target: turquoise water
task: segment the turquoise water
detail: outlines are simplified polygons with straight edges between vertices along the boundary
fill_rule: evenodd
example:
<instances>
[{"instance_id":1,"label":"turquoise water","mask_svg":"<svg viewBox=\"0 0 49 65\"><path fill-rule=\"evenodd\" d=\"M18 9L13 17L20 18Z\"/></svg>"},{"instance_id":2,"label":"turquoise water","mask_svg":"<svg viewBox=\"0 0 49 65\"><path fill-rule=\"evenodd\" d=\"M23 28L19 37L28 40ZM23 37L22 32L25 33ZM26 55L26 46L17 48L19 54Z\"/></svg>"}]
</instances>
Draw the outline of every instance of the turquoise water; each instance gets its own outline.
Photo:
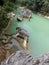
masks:
<instances>
[{"instance_id":1,"label":"turquoise water","mask_svg":"<svg viewBox=\"0 0 49 65\"><path fill-rule=\"evenodd\" d=\"M30 21L26 19L25 20L21 22L17 22L16 17L15 15L15 17L11 23L11 24L8 30L6 31L11 34L11 33L15 33L16 31L16 27L19 26L26 29L28 31L29 35L29 49L33 57L39 56L45 53L49 52L49 19L47 19L43 17L39 16L35 14L32 14L32 19L30 19Z\"/></svg>"}]
</instances>

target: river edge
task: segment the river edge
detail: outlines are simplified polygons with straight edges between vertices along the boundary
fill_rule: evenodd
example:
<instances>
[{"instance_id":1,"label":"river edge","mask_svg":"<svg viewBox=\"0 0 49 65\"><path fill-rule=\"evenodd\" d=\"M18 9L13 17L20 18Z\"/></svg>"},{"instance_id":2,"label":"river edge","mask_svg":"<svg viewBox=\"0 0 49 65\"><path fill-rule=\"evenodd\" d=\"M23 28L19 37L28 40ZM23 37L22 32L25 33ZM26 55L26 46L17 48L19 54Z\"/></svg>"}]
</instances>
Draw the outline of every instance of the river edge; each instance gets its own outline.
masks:
<instances>
[{"instance_id":1,"label":"river edge","mask_svg":"<svg viewBox=\"0 0 49 65\"><path fill-rule=\"evenodd\" d=\"M41 14L42 13L37 13L37 15L41 16L47 19L49 19L49 16Z\"/></svg>"},{"instance_id":2,"label":"river edge","mask_svg":"<svg viewBox=\"0 0 49 65\"><path fill-rule=\"evenodd\" d=\"M33 14L34 13L38 15L46 18L49 19L49 16L48 15L44 15L38 12L39 13L36 13L31 10ZM19 6L19 8L26 8L30 10L30 9L25 6Z\"/></svg>"},{"instance_id":3,"label":"river edge","mask_svg":"<svg viewBox=\"0 0 49 65\"><path fill-rule=\"evenodd\" d=\"M10 19L7 25L3 30L2 33L5 33L9 27L11 23L14 18L13 16L11 17L10 18Z\"/></svg>"},{"instance_id":4,"label":"river edge","mask_svg":"<svg viewBox=\"0 0 49 65\"><path fill-rule=\"evenodd\" d=\"M11 17L9 22L7 26L3 29L2 33L5 33L9 27L14 17ZM45 15L42 14L38 12L39 13L36 13L38 15L43 17L47 19L49 19L49 16ZM22 6L24 8L26 8L26 6ZM33 11L32 11L31 9L32 13L35 13ZM20 9L22 7L20 6L19 6ZM29 9L28 7L27 9Z\"/></svg>"}]
</instances>

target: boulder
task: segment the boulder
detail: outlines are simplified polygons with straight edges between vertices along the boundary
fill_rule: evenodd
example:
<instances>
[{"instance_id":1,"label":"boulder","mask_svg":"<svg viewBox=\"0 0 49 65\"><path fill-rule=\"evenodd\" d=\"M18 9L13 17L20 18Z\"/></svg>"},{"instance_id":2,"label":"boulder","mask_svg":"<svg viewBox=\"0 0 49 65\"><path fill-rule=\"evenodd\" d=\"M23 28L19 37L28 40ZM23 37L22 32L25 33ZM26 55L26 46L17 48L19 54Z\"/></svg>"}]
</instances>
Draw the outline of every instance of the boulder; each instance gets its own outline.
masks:
<instances>
[{"instance_id":1,"label":"boulder","mask_svg":"<svg viewBox=\"0 0 49 65\"><path fill-rule=\"evenodd\" d=\"M17 33L21 33L19 34L25 36L29 37L29 35L27 31L27 30L24 29L20 27L17 27L16 30Z\"/></svg>"},{"instance_id":2,"label":"boulder","mask_svg":"<svg viewBox=\"0 0 49 65\"><path fill-rule=\"evenodd\" d=\"M32 11L28 9L23 9L25 10L21 11L20 15L24 17L22 18L31 18Z\"/></svg>"},{"instance_id":3,"label":"boulder","mask_svg":"<svg viewBox=\"0 0 49 65\"><path fill-rule=\"evenodd\" d=\"M8 18L12 18L16 16L15 15L13 12L11 12L7 14Z\"/></svg>"},{"instance_id":4,"label":"boulder","mask_svg":"<svg viewBox=\"0 0 49 65\"><path fill-rule=\"evenodd\" d=\"M33 58L30 53L23 50L20 50L14 53L8 58L4 61L0 63L2 64L0 65L49 65L49 53L43 55L39 57Z\"/></svg>"},{"instance_id":5,"label":"boulder","mask_svg":"<svg viewBox=\"0 0 49 65\"><path fill-rule=\"evenodd\" d=\"M33 59L31 55L29 55L28 51L26 54L26 51L19 50L21 51L18 51L13 54L7 59L0 64L3 65L32 65L32 61L31 60Z\"/></svg>"},{"instance_id":6,"label":"boulder","mask_svg":"<svg viewBox=\"0 0 49 65\"><path fill-rule=\"evenodd\" d=\"M17 21L22 21L24 19L21 17L17 17Z\"/></svg>"}]
</instances>

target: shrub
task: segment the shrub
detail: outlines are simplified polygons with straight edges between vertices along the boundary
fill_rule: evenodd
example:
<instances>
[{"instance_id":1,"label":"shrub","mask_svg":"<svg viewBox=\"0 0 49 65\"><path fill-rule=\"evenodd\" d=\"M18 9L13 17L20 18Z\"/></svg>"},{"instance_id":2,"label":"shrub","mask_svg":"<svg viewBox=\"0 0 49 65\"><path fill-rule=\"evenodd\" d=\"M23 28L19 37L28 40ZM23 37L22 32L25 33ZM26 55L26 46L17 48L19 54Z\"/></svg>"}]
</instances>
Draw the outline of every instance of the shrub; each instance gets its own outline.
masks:
<instances>
[{"instance_id":1,"label":"shrub","mask_svg":"<svg viewBox=\"0 0 49 65\"><path fill-rule=\"evenodd\" d=\"M2 31L2 29L6 27L8 23L9 19L7 17L7 13L4 9L0 8L0 31Z\"/></svg>"}]
</instances>

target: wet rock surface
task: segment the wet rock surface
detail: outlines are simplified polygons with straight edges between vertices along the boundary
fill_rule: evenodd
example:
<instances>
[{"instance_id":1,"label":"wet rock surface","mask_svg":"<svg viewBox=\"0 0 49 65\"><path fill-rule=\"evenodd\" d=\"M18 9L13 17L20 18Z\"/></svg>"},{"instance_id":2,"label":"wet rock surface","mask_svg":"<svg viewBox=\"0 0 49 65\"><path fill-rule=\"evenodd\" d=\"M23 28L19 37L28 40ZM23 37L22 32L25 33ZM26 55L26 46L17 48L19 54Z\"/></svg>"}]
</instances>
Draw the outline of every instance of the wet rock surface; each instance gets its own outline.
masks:
<instances>
[{"instance_id":1,"label":"wet rock surface","mask_svg":"<svg viewBox=\"0 0 49 65\"><path fill-rule=\"evenodd\" d=\"M16 29L16 33L14 34L9 34L5 33L7 34L2 34L2 37L0 39L0 62L2 62L3 61L16 51L21 49L22 51L22 49L27 50L28 50L28 42L27 44L28 38L28 34L26 30L22 29L19 27ZM24 45L25 43L25 47ZM20 29L20 30L19 31L19 29ZM20 33L21 33L21 34L20 35ZM25 41L24 42L24 40L25 40Z\"/></svg>"},{"instance_id":2,"label":"wet rock surface","mask_svg":"<svg viewBox=\"0 0 49 65\"><path fill-rule=\"evenodd\" d=\"M49 65L49 53L46 54L36 58L33 58L30 54L30 53L23 50L24 51L20 50L18 51L17 51L10 56L9 58L2 62L1 61L1 65Z\"/></svg>"},{"instance_id":3,"label":"wet rock surface","mask_svg":"<svg viewBox=\"0 0 49 65\"><path fill-rule=\"evenodd\" d=\"M26 8L22 10L20 15L24 17L25 18L30 18L32 13L32 11Z\"/></svg>"},{"instance_id":4,"label":"wet rock surface","mask_svg":"<svg viewBox=\"0 0 49 65\"><path fill-rule=\"evenodd\" d=\"M0 40L0 61L1 62L0 65L49 65L49 53L43 55L39 57L34 58L30 55L30 53L25 50L25 46L26 46L27 49L27 46L28 46L26 42L28 41L29 34L27 32L26 30L19 27L16 28L16 34L11 34L10 36L9 34L4 34ZM22 42L20 43L20 42ZM25 45L24 44L25 44ZM23 48L24 48L24 49ZM25 51L24 51L25 50ZM6 60L5 60L6 59Z\"/></svg>"},{"instance_id":5,"label":"wet rock surface","mask_svg":"<svg viewBox=\"0 0 49 65\"><path fill-rule=\"evenodd\" d=\"M22 21L23 19L20 15L18 18L17 16L17 21Z\"/></svg>"},{"instance_id":6,"label":"wet rock surface","mask_svg":"<svg viewBox=\"0 0 49 65\"><path fill-rule=\"evenodd\" d=\"M32 17L32 11L26 8L21 7L19 8L20 10L18 18L17 16L17 21L21 21L25 19L29 19L29 21Z\"/></svg>"},{"instance_id":7,"label":"wet rock surface","mask_svg":"<svg viewBox=\"0 0 49 65\"><path fill-rule=\"evenodd\" d=\"M16 28L16 32L23 36L25 36L29 37L29 34L25 29L18 27Z\"/></svg>"},{"instance_id":8,"label":"wet rock surface","mask_svg":"<svg viewBox=\"0 0 49 65\"><path fill-rule=\"evenodd\" d=\"M12 45L11 43L4 44L0 43L0 62L4 61L5 59L9 57L12 53L14 53L16 50Z\"/></svg>"}]
</instances>

